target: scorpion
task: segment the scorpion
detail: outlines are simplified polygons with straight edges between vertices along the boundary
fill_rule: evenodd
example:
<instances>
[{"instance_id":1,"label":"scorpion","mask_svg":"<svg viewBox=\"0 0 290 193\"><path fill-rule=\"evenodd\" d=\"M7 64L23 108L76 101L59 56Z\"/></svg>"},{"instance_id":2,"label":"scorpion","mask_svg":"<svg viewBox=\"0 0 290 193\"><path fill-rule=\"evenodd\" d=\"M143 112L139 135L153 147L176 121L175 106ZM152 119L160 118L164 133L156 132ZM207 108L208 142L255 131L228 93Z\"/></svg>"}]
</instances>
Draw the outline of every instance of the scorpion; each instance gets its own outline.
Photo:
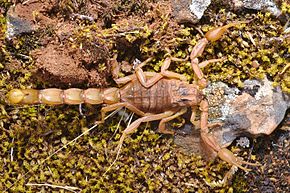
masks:
<instances>
[{"instance_id":1,"label":"scorpion","mask_svg":"<svg viewBox=\"0 0 290 193\"><path fill-rule=\"evenodd\" d=\"M117 75L116 70L113 70L113 77L116 83L123 86L119 88L115 87L105 88L91 88L84 90L76 88L72 88L64 90L53 88L40 90L30 89L14 89L9 92L7 97L10 104L39 104L39 103L52 105L67 104L72 104L72 105L85 103L97 105L98 104L106 104L101 109L101 120L97 121L98 124L104 123L106 113L124 107L135 113L140 117L127 127L123 132L121 136L117 147L118 153L126 136L132 133L138 128L141 123L159 120L158 132L168 134L175 134L173 130L166 129L166 123L186 113L189 106L192 111L190 121L195 127L200 128L200 132L201 140L207 150L233 166L235 166L245 171L251 170L243 165L258 165L253 163L247 162L241 158L234 155L231 151L226 148L221 146L210 132L210 125L208 122L208 102L202 91L207 85L207 81L201 69L211 63L222 61L224 59L213 59L199 62L198 57L203 53L206 46L209 42L213 42L219 40L227 30L229 28L245 22L235 22L219 27L213 28L206 33L204 38L200 39L192 49L190 55L185 59L174 58L170 56L166 57L161 67L161 72L144 72L141 68L153 59L149 58L137 66L134 74L120 78ZM190 84L187 80L185 76L168 70L172 61L189 60L197 80ZM199 107L200 113L200 120L196 120L196 113Z\"/></svg>"}]
</instances>

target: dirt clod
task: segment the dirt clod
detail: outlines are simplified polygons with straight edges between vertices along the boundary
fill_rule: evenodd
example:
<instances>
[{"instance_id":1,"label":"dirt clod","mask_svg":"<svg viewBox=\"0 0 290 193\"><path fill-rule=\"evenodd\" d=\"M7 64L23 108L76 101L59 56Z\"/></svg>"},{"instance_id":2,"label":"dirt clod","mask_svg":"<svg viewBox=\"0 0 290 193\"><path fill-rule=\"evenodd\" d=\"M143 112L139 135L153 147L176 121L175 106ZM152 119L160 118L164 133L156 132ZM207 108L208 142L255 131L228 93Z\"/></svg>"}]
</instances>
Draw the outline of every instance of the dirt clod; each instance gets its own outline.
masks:
<instances>
[{"instance_id":1,"label":"dirt clod","mask_svg":"<svg viewBox=\"0 0 290 193\"><path fill-rule=\"evenodd\" d=\"M45 81L52 83L53 82L57 85L63 85L67 84L72 85L79 85L83 84L92 85L96 85L102 87L107 86L107 78L109 75L110 69L108 68L99 73L100 67L98 63L92 61L87 57L85 58L83 53L79 50L70 49L70 48L61 47L58 45L49 44L47 47L36 50L33 55L36 59L36 65L37 69L36 73L38 77ZM85 64L91 64L89 66Z\"/></svg>"}]
</instances>

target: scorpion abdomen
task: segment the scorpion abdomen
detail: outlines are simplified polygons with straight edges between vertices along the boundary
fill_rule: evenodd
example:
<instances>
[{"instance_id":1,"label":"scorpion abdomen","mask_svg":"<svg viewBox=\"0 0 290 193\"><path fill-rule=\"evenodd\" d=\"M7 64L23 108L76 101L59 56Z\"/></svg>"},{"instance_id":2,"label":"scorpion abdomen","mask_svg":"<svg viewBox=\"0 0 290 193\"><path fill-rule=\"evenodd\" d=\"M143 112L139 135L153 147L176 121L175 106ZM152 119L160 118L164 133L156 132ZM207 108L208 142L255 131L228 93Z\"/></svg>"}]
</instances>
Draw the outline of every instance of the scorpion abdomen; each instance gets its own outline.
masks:
<instances>
[{"instance_id":1,"label":"scorpion abdomen","mask_svg":"<svg viewBox=\"0 0 290 193\"><path fill-rule=\"evenodd\" d=\"M123 102L127 102L133 105L142 111L148 113L160 113L172 108L171 96L170 92L171 88L171 83L172 81L168 79L162 79L152 86L148 88L146 88L141 85L138 80L133 81L122 88L120 90L121 99Z\"/></svg>"}]
</instances>

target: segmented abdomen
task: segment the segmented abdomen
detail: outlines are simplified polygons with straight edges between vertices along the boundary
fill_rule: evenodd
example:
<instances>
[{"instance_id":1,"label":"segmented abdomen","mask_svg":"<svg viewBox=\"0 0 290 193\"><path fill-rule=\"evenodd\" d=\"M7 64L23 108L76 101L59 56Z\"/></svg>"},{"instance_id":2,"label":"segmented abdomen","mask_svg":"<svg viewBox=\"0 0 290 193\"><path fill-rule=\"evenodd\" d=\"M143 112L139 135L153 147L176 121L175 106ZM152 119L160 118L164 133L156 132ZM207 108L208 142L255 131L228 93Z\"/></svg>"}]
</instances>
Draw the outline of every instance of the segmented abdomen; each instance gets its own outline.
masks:
<instances>
[{"instance_id":1,"label":"segmented abdomen","mask_svg":"<svg viewBox=\"0 0 290 193\"><path fill-rule=\"evenodd\" d=\"M150 88L146 88L141 85L138 80L136 80L128 84L122 88L120 90L120 97L122 102L128 102L136 107L140 110L144 112L151 113L159 113L163 112L168 109L172 108L171 101L171 96L169 91L171 90L171 81L167 79L162 79L159 81L151 87Z\"/></svg>"}]
</instances>

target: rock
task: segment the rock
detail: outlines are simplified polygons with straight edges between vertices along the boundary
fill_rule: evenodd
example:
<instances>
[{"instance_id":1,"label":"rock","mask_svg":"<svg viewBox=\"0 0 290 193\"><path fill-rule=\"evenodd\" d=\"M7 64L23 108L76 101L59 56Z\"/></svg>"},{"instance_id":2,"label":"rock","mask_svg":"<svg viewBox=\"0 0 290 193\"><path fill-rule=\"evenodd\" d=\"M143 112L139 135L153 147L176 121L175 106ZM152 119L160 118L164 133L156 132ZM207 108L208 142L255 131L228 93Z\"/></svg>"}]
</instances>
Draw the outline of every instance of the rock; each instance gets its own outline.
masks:
<instances>
[{"instance_id":1,"label":"rock","mask_svg":"<svg viewBox=\"0 0 290 193\"><path fill-rule=\"evenodd\" d=\"M189 7L192 14L193 13L197 18L197 19L201 19L204 13L204 12L210 4L211 2L211 0L192 0L192 1Z\"/></svg>"},{"instance_id":2,"label":"rock","mask_svg":"<svg viewBox=\"0 0 290 193\"><path fill-rule=\"evenodd\" d=\"M242 146L240 147L247 148L245 147L249 148L250 146L250 142L248 138L246 137L241 137L241 138L237 140L237 146Z\"/></svg>"},{"instance_id":3,"label":"rock","mask_svg":"<svg viewBox=\"0 0 290 193\"><path fill-rule=\"evenodd\" d=\"M48 17L47 14L52 8L54 4L54 3L45 2L47 3L38 2L31 2L29 3L19 3L15 5L10 7L7 13L7 30L6 39L10 39L14 36L19 35L23 33L30 33L40 28L44 28L49 25L54 25L54 24L53 20Z\"/></svg>"},{"instance_id":4,"label":"rock","mask_svg":"<svg viewBox=\"0 0 290 193\"><path fill-rule=\"evenodd\" d=\"M35 28L32 22L23 18L17 16L14 11L12 12L11 10L13 9L10 9L7 14L7 28L6 37L7 39L11 39L14 36L19 35L23 33L30 33L35 30Z\"/></svg>"},{"instance_id":5,"label":"rock","mask_svg":"<svg viewBox=\"0 0 290 193\"><path fill-rule=\"evenodd\" d=\"M221 146L225 147L231 144L237 137L246 136L251 136L256 137L264 134L269 135L277 128L284 118L287 110L290 106L290 96L282 92L280 88L272 86L272 82L265 78L263 81L251 80L245 80L243 89L231 88L222 82L212 83L204 90L209 102L209 123L219 123L222 125L211 129L211 131ZM191 135L193 141L190 148L194 149L198 149L196 142L196 136ZM183 146L184 146L182 136L178 136L177 144ZM186 149L191 149L187 147Z\"/></svg>"},{"instance_id":6,"label":"rock","mask_svg":"<svg viewBox=\"0 0 290 193\"><path fill-rule=\"evenodd\" d=\"M172 13L176 20L180 23L196 23L201 19L204 14L204 13L210 4L218 4L222 3L224 6L227 5L232 9L234 10L243 9L249 9L272 13L274 16L279 17L282 13L281 11L275 3L274 1L270 0L227 0L220 2L219 1L215 2L211 2L211 0L190 0L177 0L171 0Z\"/></svg>"},{"instance_id":7,"label":"rock","mask_svg":"<svg viewBox=\"0 0 290 193\"><path fill-rule=\"evenodd\" d=\"M183 152L187 154L198 154L200 155L204 153L200 144L201 144L200 138L200 134L199 130L193 128L191 124L185 124L183 130L182 128L183 135L179 134L175 135L174 142L174 143L178 145L178 149Z\"/></svg>"},{"instance_id":8,"label":"rock","mask_svg":"<svg viewBox=\"0 0 290 193\"><path fill-rule=\"evenodd\" d=\"M244 87L241 91L236 88L230 88L225 85L222 86L222 83L216 83L210 86L216 87L213 85L220 86L224 88L225 96L224 103L220 105L221 116L211 120L213 122L222 122L223 124L221 130L214 133L219 140L220 144L227 146L229 144L237 137L249 134L256 136L264 134L268 135L272 133L282 121L285 116L285 114L290 105L290 99L289 95L282 93L280 87L274 88L269 80L265 79L263 81L251 80L246 80L244 83Z\"/></svg>"},{"instance_id":9,"label":"rock","mask_svg":"<svg viewBox=\"0 0 290 193\"><path fill-rule=\"evenodd\" d=\"M171 0L172 9L173 15L178 22L181 23L196 23L200 20L204 13L204 12L210 4L212 2L209 0L192 0L190 4L190 0Z\"/></svg>"},{"instance_id":10,"label":"rock","mask_svg":"<svg viewBox=\"0 0 290 193\"><path fill-rule=\"evenodd\" d=\"M244 8L256 10L266 12L270 12L275 16L277 17L281 15L281 11L280 10L277 6L274 1L268 0L232 0L233 5L234 3L235 8Z\"/></svg>"}]
</instances>

